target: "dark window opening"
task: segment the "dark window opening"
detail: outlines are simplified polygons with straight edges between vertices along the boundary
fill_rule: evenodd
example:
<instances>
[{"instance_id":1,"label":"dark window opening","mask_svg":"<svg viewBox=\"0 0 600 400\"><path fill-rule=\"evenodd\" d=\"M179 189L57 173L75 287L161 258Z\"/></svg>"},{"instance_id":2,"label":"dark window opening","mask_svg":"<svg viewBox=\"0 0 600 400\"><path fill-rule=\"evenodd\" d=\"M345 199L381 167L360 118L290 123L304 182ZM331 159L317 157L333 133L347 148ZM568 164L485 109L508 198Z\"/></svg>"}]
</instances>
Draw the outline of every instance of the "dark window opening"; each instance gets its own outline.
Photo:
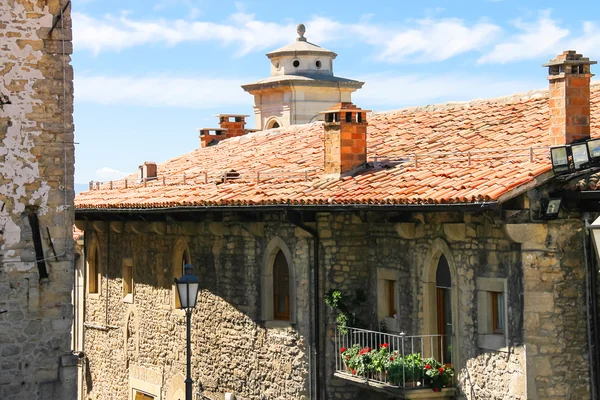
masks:
<instances>
[{"instance_id":1,"label":"dark window opening","mask_svg":"<svg viewBox=\"0 0 600 400\"><path fill-rule=\"evenodd\" d=\"M345 118L346 122L352 122L352 112L346 112L345 114Z\"/></svg>"},{"instance_id":2,"label":"dark window opening","mask_svg":"<svg viewBox=\"0 0 600 400\"><path fill-rule=\"evenodd\" d=\"M362 117L362 113L357 113L357 121L358 123L362 123L363 119Z\"/></svg>"},{"instance_id":3,"label":"dark window opening","mask_svg":"<svg viewBox=\"0 0 600 400\"><path fill-rule=\"evenodd\" d=\"M282 251L280 249L275 258L273 269L273 290L274 300L273 304L274 308L274 319L279 320L290 320L290 295L289 270L286 258Z\"/></svg>"},{"instance_id":4,"label":"dark window opening","mask_svg":"<svg viewBox=\"0 0 600 400\"><path fill-rule=\"evenodd\" d=\"M300 64L299 60L294 60L293 62L293 66L297 68L297 66L298 68Z\"/></svg>"},{"instance_id":5,"label":"dark window opening","mask_svg":"<svg viewBox=\"0 0 600 400\"><path fill-rule=\"evenodd\" d=\"M448 365L452 363L452 343L451 339L453 334L452 318L451 291L451 275L448 262L443 254L439 260L436 272L437 316L437 328L439 337L438 340L438 352L437 356L443 364Z\"/></svg>"},{"instance_id":6,"label":"dark window opening","mask_svg":"<svg viewBox=\"0 0 600 400\"><path fill-rule=\"evenodd\" d=\"M503 335L505 330L504 311L504 293L498 292L491 292L492 318L492 330L494 334L499 334Z\"/></svg>"},{"instance_id":7,"label":"dark window opening","mask_svg":"<svg viewBox=\"0 0 600 400\"><path fill-rule=\"evenodd\" d=\"M321 61L317 60L315 64L317 69L320 69L322 65Z\"/></svg>"}]
</instances>

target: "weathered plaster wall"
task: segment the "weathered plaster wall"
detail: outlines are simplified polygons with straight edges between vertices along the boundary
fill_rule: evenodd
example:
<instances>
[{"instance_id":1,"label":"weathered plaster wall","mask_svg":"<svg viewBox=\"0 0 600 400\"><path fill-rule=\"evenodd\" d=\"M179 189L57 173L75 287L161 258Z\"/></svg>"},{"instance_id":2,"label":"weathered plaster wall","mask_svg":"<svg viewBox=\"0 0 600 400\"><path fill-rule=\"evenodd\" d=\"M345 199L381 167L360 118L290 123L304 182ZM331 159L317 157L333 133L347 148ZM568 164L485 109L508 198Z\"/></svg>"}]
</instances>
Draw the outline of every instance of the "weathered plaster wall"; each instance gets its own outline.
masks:
<instances>
[{"instance_id":1,"label":"weathered plaster wall","mask_svg":"<svg viewBox=\"0 0 600 400\"><path fill-rule=\"evenodd\" d=\"M73 212L73 168L74 162L72 112L72 70L69 64L71 49L71 24L69 8L53 33L49 35L50 27L61 12L59 0L5 0L0 3L0 145L0 309L8 311L0 315L0 399L69 399L75 396L74 368L64 368L73 361L64 355L70 354L70 331L72 320L71 292L73 281L73 245L72 234ZM38 232L32 230L29 217L35 215L39 221L40 247L37 258L46 258L47 279L40 280L40 271L36 263L34 240Z\"/></svg>"}]
</instances>

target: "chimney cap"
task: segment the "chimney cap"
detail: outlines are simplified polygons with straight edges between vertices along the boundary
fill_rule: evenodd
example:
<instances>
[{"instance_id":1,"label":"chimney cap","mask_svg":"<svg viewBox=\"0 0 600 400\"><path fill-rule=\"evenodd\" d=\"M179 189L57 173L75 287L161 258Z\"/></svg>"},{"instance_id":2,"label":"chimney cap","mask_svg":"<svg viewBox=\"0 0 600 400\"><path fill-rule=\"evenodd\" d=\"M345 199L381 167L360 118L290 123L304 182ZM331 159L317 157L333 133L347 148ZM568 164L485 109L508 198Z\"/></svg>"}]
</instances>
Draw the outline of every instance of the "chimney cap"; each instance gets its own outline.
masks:
<instances>
[{"instance_id":1,"label":"chimney cap","mask_svg":"<svg viewBox=\"0 0 600 400\"><path fill-rule=\"evenodd\" d=\"M559 65L590 65L597 64L597 61L592 61L587 57L583 57L582 54L578 54L575 50L565 50L563 53L552 59L548 62L542 65L543 67L547 67Z\"/></svg>"},{"instance_id":2,"label":"chimney cap","mask_svg":"<svg viewBox=\"0 0 600 400\"><path fill-rule=\"evenodd\" d=\"M320 111L319 114L324 114L337 112L344 111L350 112L351 111L362 112L367 113L373 111L371 110L364 110L358 107L351 102L341 102L336 104L329 109L325 111Z\"/></svg>"}]
</instances>

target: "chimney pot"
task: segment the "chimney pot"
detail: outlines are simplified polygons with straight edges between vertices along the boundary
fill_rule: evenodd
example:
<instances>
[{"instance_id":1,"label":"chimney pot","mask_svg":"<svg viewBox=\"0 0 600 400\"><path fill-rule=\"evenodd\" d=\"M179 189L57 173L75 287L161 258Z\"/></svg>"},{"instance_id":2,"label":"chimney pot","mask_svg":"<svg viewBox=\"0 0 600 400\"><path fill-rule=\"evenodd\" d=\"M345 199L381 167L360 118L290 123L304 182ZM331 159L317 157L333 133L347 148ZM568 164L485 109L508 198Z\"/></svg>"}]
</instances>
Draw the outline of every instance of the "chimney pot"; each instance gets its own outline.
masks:
<instances>
[{"instance_id":1,"label":"chimney pot","mask_svg":"<svg viewBox=\"0 0 600 400\"><path fill-rule=\"evenodd\" d=\"M567 144L590 138L590 80L593 75L590 66L597 63L592 61L573 50L567 50L542 66L548 67L549 74L548 79L550 84L549 97L550 118L549 128L550 142L551 146Z\"/></svg>"}]
</instances>

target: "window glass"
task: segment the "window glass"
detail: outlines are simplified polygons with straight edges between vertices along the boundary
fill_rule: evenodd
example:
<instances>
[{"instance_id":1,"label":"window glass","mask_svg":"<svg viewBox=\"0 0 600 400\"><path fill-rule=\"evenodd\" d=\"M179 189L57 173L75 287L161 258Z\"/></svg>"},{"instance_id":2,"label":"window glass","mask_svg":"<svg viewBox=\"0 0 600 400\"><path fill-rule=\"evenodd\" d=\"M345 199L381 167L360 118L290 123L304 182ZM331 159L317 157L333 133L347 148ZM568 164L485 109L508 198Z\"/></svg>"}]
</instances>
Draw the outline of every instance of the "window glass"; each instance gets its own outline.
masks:
<instances>
[{"instance_id":1,"label":"window glass","mask_svg":"<svg viewBox=\"0 0 600 400\"><path fill-rule=\"evenodd\" d=\"M289 270L286 258L281 250L279 250L275 258L273 269L273 279L274 309L274 318L280 320L289 320L290 316L289 281Z\"/></svg>"}]
</instances>

